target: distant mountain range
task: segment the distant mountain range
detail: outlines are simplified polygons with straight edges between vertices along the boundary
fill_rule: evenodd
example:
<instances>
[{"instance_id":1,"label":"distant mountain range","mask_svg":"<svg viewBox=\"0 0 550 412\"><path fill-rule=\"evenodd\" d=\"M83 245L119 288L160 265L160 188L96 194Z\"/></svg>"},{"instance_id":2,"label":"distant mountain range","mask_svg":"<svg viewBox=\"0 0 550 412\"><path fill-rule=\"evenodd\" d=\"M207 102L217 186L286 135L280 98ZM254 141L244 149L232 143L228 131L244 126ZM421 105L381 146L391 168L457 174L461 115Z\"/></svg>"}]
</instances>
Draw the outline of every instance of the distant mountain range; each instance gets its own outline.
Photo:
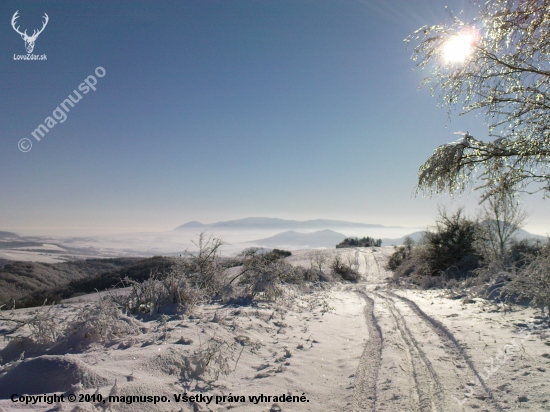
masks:
<instances>
[{"instance_id":1,"label":"distant mountain range","mask_svg":"<svg viewBox=\"0 0 550 412\"><path fill-rule=\"evenodd\" d=\"M409 237L416 242L420 239L423 233L423 231L418 231L399 238L390 239L392 238L383 238L382 241L382 246L389 246L393 245L398 246L403 244L405 237Z\"/></svg>"},{"instance_id":2,"label":"distant mountain range","mask_svg":"<svg viewBox=\"0 0 550 412\"><path fill-rule=\"evenodd\" d=\"M352 227L355 228L384 228L385 226L377 224L373 224L357 223L345 221L321 219L301 221L262 217L251 217L242 219L216 222L217 223L206 224L196 221L189 222L175 228L176 231L190 229L231 228L254 229L317 229L340 228Z\"/></svg>"},{"instance_id":3,"label":"distant mountain range","mask_svg":"<svg viewBox=\"0 0 550 412\"><path fill-rule=\"evenodd\" d=\"M302 233L294 231L288 231L277 234L271 237L248 242L256 245L277 248L281 248L290 247L294 248L298 247L303 248L322 248L320 247L332 248L346 238L344 234L330 230L327 229L310 233Z\"/></svg>"},{"instance_id":4,"label":"distant mountain range","mask_svg":"<svg viewBox=\"0 0 550 412\"><path fill-rule=\"evenodd\" d=\"M4 240L5 239L16 239L20 238L20 236L12 232L0 231L0 239Z\"/></svg>"},{"instance_id":5,"label":"distant mountain range","mask_svg":"<svg viewBox=\"0 0 550 412\"><path fill-rule=\"evenodd\" d=\"M273 248L319 248L324 247L329 248L333 248L348 236L331 230L326 229L324 230L308 233L304 233L293 231L286 231L267 238L258 239L247 243ZM402 237L393 239L386 238L382 240L382 246L401 245L407 236L417 242L421 237L424 231L417 231ZM515 235L516 240L521 240L529 238L545 241L547 237L533 234L519 228Z\"/></svg>"}]
</instances>

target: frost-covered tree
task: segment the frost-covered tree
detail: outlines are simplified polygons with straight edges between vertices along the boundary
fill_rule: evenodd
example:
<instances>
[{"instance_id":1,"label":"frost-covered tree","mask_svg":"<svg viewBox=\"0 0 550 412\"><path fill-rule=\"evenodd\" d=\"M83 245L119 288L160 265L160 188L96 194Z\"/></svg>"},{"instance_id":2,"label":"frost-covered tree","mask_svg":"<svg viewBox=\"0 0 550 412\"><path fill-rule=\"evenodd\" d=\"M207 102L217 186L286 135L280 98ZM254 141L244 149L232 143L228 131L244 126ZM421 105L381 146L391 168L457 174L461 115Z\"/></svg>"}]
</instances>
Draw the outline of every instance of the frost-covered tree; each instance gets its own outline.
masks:
<instances>
[{"instance_id":1,"label":"frost-covered tree","mask_svg":"<svg viewBox=\"0 0 550 412\"><path fill-rule=\"evenodd\" d=\"M516 197L510 194L498 194L487 199L478 218L480 222L481 236L480 246L486 258L493 260L503 260L518 231L524 223L527 216L527 212L521 208L521 204Z\"/></svg>"},{"instance_id":2,"label":"frost-covered tree","mask_svg":"<svg viewBox=\"0 0 550 412\"><path fill-rule=\"evenodd\" d=\"M550 159L550 0L473 0L474 5L479 8L479 15L472 21L466 22L451 14L451 23L446 25L424 26L411 35L406 42L417 42L412 57L420 67L430 69L430 74L423 80L423 85L430 85L432 94L438 95L441 105L451 109L458 107L462 113L484 113L489 130L489 141L485 142L465 132L457 141L440 146L419 169L418 189L429 194L464 191L472 182L475 187L484 191L482 200L498 193L511 193L517 191L550 193L550 176L548 168Z\"/></svg>"}]
</instances>

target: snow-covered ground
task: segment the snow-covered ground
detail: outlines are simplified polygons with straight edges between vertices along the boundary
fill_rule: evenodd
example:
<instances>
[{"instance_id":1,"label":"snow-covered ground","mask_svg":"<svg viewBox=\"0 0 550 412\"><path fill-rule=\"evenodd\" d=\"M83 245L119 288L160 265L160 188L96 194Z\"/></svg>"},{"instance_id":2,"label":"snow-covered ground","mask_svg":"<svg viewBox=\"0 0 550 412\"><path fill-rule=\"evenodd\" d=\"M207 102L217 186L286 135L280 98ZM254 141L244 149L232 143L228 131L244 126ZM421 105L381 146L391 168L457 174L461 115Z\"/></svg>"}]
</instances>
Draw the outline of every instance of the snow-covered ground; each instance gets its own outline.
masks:
<instances>
[{"instance_id":1,"label":"snow-covered ground","mask_svg":"<svg viewBox=\"0 0 550 412\"><path fill-rule=\"evenodd\" d=\"M87 340L74 340L52 347L39 347L13 340L0 342L0 355L4 362L0 369L0 408L5 411L46 410L88 411L108 409L124 411L372 411L538 411L549 410L550 336L534 310L516 307L506 311L483 300L450 299L439 292L429 291L394 290L388 287L384 265L393 248L363 248L355 250L325 250L326 255L343 254L365 275L365 282L358 284L338 284L329 289L304 292L290 291L286 304L249 306L202 305L190 317L171 313L164 317L144 318L128 323L140 333L114 339L109 344L97 343L82 345ZM117 396L165 396L166 403L122 403L85 402L49 404L42 401L30 406L8 399L12 393L34 395L57 393L92 395L97 392L105 398L111 393ZM57 323L68 322L89 303L67 303L57 308ZM288 260L294 264L309 266L315 251L296 251ZM18 316L24 316L28 309L16 311ZM185 397L198 396L191 402L184 402Z\"/></svg>"},{"instance_id":2,"label":"snow-covered ground","mask_svg":"<svg viewBox=\"0 0 550 412\"><path fill-rule=\"evenodd\" d=\"M67 260L59 256L56 252L55 254L47 252L40 252L16 249L18 250L4 249L6 250L0 250L0 258L8 260L19 261L31 262L52 263L61 263Z\"/></svg>"},{"instance_id":3,"label":"snow-covered ground","mask_svg":"<svg viewBox=\"0 0 550 412\"><path fill-rule=\"evenodd\" d=\"M148 257L156 255L178 256L187 250L192 252L197 250L196 242L203 228L188 228L184 230L162 232L126 233L79 237L48 236L44 237L32 237L13 239L7 246L0 243L0 258L9 260L32 261L47 263L55 263L77 259L123 257ZM271 238L289 230L281 228L254 228L242 229L228 228L204 229L205 236L223 239L224 245L221 251L224 256L233 256L248 247L275 247L294 251L299 249L324 247L332 248L346 236L370 236L376 238L398 238L419 230L416 228L375 227L371 228L357 227L333 228L342 236L337 239L324 235L325 230L301 229L292 236L281 239L275 243L266 244L256 241ZM29 241L35 243L34 247L25 244ZM17 241L23 242L21 246L17 246Z\"/></svg>"}]
</instances>

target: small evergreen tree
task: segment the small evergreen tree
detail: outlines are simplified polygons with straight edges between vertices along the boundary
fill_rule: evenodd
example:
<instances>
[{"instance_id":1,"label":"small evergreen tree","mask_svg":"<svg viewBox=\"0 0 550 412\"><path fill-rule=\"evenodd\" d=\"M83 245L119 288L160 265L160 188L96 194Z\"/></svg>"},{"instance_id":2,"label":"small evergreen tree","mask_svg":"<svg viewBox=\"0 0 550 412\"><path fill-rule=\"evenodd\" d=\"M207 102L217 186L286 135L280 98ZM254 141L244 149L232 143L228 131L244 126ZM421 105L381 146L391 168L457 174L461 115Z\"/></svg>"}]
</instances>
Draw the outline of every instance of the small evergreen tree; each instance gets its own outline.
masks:
<instances>
[{"instance_id":1,"label":"small evergreen tree","mask_svg":"<svg viewBox=\"0 0 550 412\"><path fill-rule=\"evenodd\" d=\"M356 237L352 237L344 239L343 241L336 246L336 248L340 248L363 247L379 247L383 244L381 239L375 239L367 236L360 239Z\"/></svg>"}]
</instances>

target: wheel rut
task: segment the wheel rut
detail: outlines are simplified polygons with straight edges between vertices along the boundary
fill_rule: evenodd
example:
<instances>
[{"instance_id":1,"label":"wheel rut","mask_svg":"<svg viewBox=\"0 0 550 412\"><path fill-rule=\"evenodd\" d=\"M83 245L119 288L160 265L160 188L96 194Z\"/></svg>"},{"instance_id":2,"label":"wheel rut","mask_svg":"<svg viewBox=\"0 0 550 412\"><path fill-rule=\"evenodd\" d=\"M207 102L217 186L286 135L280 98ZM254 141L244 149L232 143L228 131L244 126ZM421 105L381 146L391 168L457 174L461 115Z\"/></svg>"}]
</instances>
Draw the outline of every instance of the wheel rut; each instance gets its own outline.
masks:
<instances>
[{"instance_id":1,"label":"wheel rut","mask_svg":"<svg viewBox=\"0 0 550 412\"><path fill-rule=\"evenodd\" d=\"M480 411L491 412L503 410L483 380L465 349L443 324L422 311L416 303L391 291L386 279L388 273L384 268L388 256L386 251L357 249L355 253L355 264L366 280L363 291L359 286L356 291L366 302L364 312L369 338L366 343L356 371L353 400L351 411L410 412L440 412L463 411L463 400L467 394L464 389L479 384L484 391L469 399L469 405Z\"/></svg>"},{"instance_id":2,"label":"wheel rut","mask_svg":"<svg viewBox=\"0 0 550 412\"><path fill-rule=\"evenodd\" d=\"M364 312L369 337L366 343L356 371L352 411L438 412L459 411L463 410L459 401L463 396L462 389L479 380L484 390L475 401L483 411L503 411L491 392L484 383L467 354L450 332L441 324L421 311L413 302L387 291L359 292L366 302Z\"/></svg>"},{"instance_id":3,"label":"wheel rut","mask_svg":"<svg viewBox=\"0 0 550 412\"><path fill-rule=\"evenodd\" d=\"M418 401L418 410L422 412L442 412L442 394L443 388L431 363L408 327L404 318L391 299L380 294L375 294L379 297L387 304L387 307L401 338L404 343L403 347L407 357L414 382L414 389L416 393Z\"/></svg>"},{"instance_id":4,"label":"wheel rut","mask_svg":"<svg viewBox=\"0 0 550 412\"><path fill-rule=\"evenodd\" d=\"M388 291L387 294L395 299L398 299L404 303L435 332L444 343L447 348L452 352L451 356L454 356L462 360L467 366L470 372L475 376L475 380L479 383L485 392L487 406L496 411L503 412L503 410L496 400L492 392L485 383L479 372L477 370L471 359L462 346L450 331L445 326L435 319L431 317L421 310L418 305L409 299Z\"/></svg>"},{"instance_id":5,"label":"wheel rut","mask_svg":"<svg viewBox=\"0 0 550 412\"><path fill-rule=\"evenodd\" d=\"M369 337L359 361L359 364L355 374L354 393L351 410L355 412L372 411L376 411L377 384L380 367L381 355L383 343L382 332L374 316L374 300L362 292L358 292L366 303L364 313Z\"/></svg>"}]
</instances>

